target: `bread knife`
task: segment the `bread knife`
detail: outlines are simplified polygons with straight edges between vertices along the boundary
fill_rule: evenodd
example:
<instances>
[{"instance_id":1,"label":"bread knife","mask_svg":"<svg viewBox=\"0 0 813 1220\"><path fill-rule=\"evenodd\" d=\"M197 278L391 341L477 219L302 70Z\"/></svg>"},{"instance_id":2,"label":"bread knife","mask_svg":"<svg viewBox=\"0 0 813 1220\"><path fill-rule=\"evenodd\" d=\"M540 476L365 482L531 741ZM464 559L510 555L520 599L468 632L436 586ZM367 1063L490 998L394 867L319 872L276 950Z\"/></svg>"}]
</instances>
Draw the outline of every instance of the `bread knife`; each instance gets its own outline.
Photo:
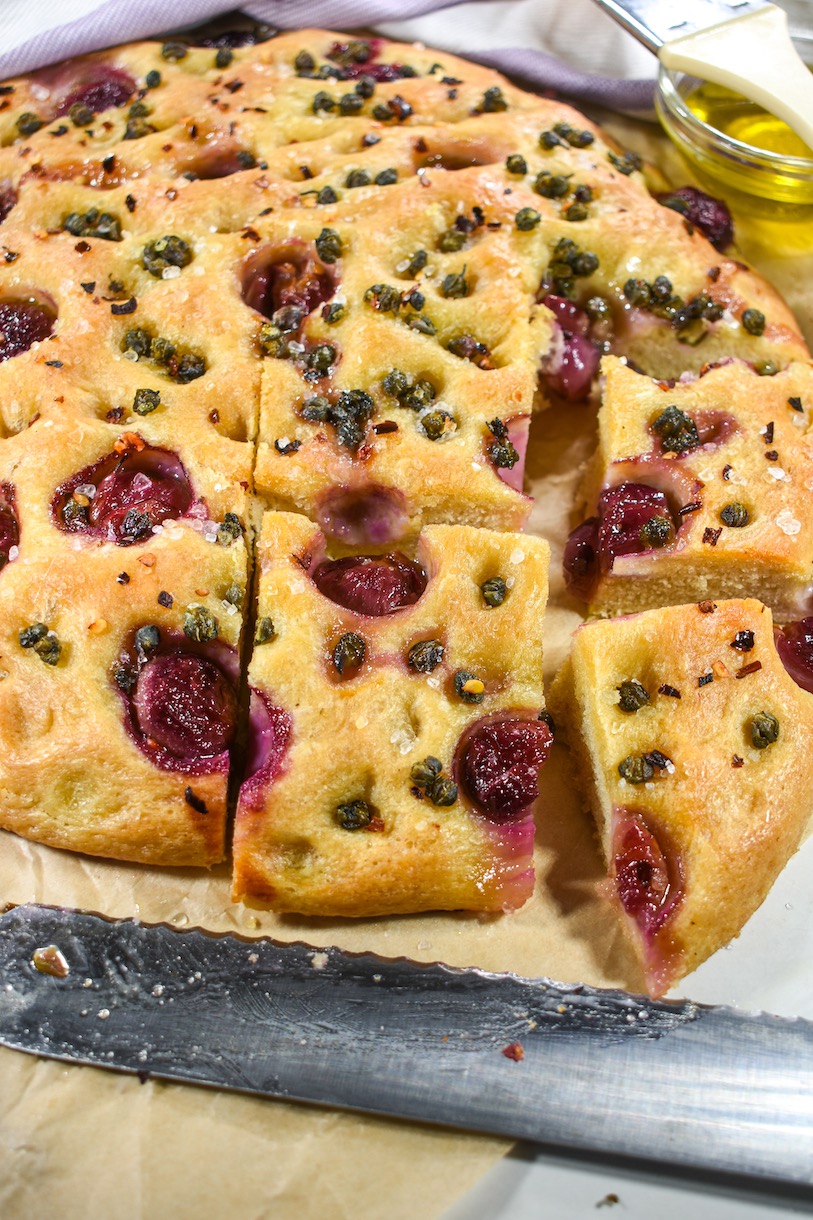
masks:
<instances>
[{"instance_id":1,"label":"bread knife","mask_svg":"<svg viewBox=\"0 0 813 1220\"><path fill-rule=\"evenodd\" d=\"M748 97L784 121L813 149L813 76L796 51L788 31L786 12L765 0L647 0L595 0L609 14L657 56L664 67L716 83Z\"/></svg>"},{"instance_id":2,"label":"bread knife","mask_svg":"<svg viewBox=\"0 0 813 1220\"><path fill-rule=\"evenodd\" d=\"M120 920L64 908L22 904L0 915L0 1044L35 1055L170 1080L419 1121L603 1154L617 1154L682 1167L729 1172L798 1185L813 1184L813 1023L682 1001L655 1001L623 992L348 952Z\"/></svg>"}]
</instances>

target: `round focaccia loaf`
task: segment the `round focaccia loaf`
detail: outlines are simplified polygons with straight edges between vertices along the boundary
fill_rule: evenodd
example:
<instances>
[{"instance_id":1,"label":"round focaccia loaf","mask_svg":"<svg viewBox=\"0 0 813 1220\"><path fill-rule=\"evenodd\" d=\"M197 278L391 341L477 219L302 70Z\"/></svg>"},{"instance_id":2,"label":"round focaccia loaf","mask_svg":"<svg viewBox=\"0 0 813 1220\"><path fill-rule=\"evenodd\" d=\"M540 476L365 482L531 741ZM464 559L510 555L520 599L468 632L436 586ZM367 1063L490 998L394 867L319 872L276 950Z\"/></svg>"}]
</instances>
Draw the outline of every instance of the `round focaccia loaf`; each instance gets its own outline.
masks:
<instances>
[{"instance_id":1,"label":"round focaccia loaf","mask_svg":"<svg viewBox=\"0 0 813 1220\"><path fill-rule=\"evenodd\" d=\"M739 933L799 844L810 814L810 762L813 743L813 697L791 679L776 651L770 610L755 600L732 600L679 606L585 624L575 633L572 652L551 690L551 707L565 729L576 760L575 775L596 822L609 874L610 893L620 910L653 995L661 995Z\"/></svg>"}]
</instances>

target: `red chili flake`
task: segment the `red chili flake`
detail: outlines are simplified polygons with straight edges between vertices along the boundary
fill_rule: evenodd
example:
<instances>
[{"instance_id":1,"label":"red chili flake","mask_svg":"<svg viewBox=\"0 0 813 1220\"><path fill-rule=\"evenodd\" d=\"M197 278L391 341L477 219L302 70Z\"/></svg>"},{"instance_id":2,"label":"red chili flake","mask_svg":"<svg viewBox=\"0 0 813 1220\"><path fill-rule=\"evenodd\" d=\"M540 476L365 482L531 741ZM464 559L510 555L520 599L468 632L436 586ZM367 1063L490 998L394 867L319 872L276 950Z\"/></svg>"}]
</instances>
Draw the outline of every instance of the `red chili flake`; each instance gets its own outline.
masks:
<instances>
[{"instance_id":1,"label":"red chili flake","mask_svg":"<svg viewBox=\"0 0 813 1220\"><path fill-rule=\"evenodd\" d=\"M385 830L385 824L383 820L374 815L364 828L367 831L380 832Z\"/></svg>"},{"instance_id":2,"label":"red chili flake","mask_svg":"<svg viewBox=\"0 0 813 1220\"><path fill-rule=\"evenodd\" d=\"M303 553L301 556L294 553L290 556L296 564L306 571L309 571L312 561L312 557L310 553Z\"/></svg>"},{"instance_id":3,"label":"red chili flake","mask_svg":"<svg viewBox=\"0 0 813 1220\"><path fill-rule=\"evenodd\" d=\"M741 768L744 764L744 759L737 755L735 753L732 757L732 767L737 768Z\"/></svg>"},{"instance_id":4,"label":"red chili flake","mask_svg":"<svg viewBox=\"0 0 813 1220\"><path fill-rule=\"evenodd\" d=\"M4 255L4 261L8 264L15 262L20 256L18 252L6 249Z\"/></svg>"},{"instance_id":5,"label":"red chili flake","mask_svg":"<svg viewBox=\"0 0 813 1220\"><path fill-rule=\"evenodd\" d=\"M787 401L789 406L794 410L798 412L802 412L804 408L800 397L796 396L791 396Z\"/></svg>"},{"instance_id":6,"label":"red chili flake","mask_svg":"<svg viewBox=\"0 0 813 1220\"><path fill-rule=\"evenodd\" d=\"M742 630L737 632L733 641L731 642L730 647L741 652L748 652L752 650L754 646L754 632L750 630Z\"/></svg>"},{"instance_id":7,"label":"red chili flake","mask_svg":"<svg viewBox=\"0 0 813 1220\"><path fill-rule=\"evenodd\" d=\"M75 245L75 251L81 254L83 254L90 251L92 247L87 241L82 240Z\"/></svg>"},{"instance_id":8,"label":"red chili flake","mask_svg":"<svg viewBox=\"0 0 813 1220\"><path fill-rule=\"evenodd\" d=\"M107 422L112 423L120 423L124 416L124 409L120 407L114 407L108 411L105 417Z\"/></svg>"},{"instance_id":9,"label":"red chili flake","mask_svg":"<svg viewBox=\"0 0 813 1220\"><path fill-rule=\"evenodd\" d=\"M177 191L173 188L171 188L165 192L166 198L173 202L177 197Z\"/></svg>"},{"instance_id":10,"label":"red chili flake","mask_svg":"<svg viewBox=\"0 0 813 1220\"><path fill-rule=\"evenodd\" d=\"M260 241L260 235L252 228L248 227L242 232L241 237L244 239L248 239L256 242Z\"/></svg>"},{"instance_id":11,"label":"red chili flake","mask_svg":"<svg viewBox=\"0 0 813 1220\"><path fill-rule=\"evenodd\" d=\"M770 421L766 426L762 434L764 440L766 444L770 444L773 442L774 434L774 422Z\"/></svg>"},{"instance_id":12,"label":"red chili flake","mask_svg":"<svg viewBox=\"0 0 813 1220\"><path fill-rule=\"evenodd\" d=\"M187 786L184 793L184 797L187 804L196 812L200 814L205 814L208 812L206 804L201 798L196 795L191 787Z\"/></svg>"},{"instance_id":13,"label":"red chili flake","mask_svg":"<svg viewBox=\"0 0 813 1220\"><path fill-rule=\"evenodd\" d=\"M778 451L774 450L769 450L764 455L767 460L772 461L777 461L779 456Z\"/></svg>"},{"instance_id":14,"label":"red chili flake","mask_svg":"<svg viewBox=\"0 0 813 1220\"><path fill-rule=\"evenodd\" d=\"M114 154L111 154L104 158L102 165L104 172L108 174L112 173L115 167L116 162L116 158Z\"/></svg>"},{"instance_id":15,"label":"red chili flake","mask_svg":"<svg viewBox=\"0 0 813 1220\"><path fill-rule=\"evenodd\" d=\"M240 80L236 79L233 81L226 83L224 87L232 94L233 94L242 89L245 83Z\"/></svg>"},{"instance_id":16,"label":"red chili flake","mask_svg":"<svg viewBox=\"0 0 813 1220\"><path fill-rule=\"evenodd\" d=\"M678 515L683 516L699 511L702 507L702 501L697 501L688 504L682 507L678 511Z\"/></svg>"},{"instance_id":17,"label":"red chili flake","mask_svg":"<svg viewBox=\"0 0 813 1220\"><path fill-rule=\"evenodd\" d=\"M137 301L135 297L132 297L125 302L119 304L115 303L111 304L111 313L114 315L126 315L134 313L137 308Z\"/></svg>"},{"instance_id":18,"label":"red chili flake","mask_svg":"<svg viewBox=\"0 0 813 1220\"><path fill-rule=\"evenodd\" d=\"M127 208L130 213L134 212L136 205L136 200L132 195L128 194L125 198L125 204Z\"/></svg>"},{"instance_id":19,"label":"red chili flake","mask_svg":"<svg viewBox=\"0 0 813 1220\"><path fill-rule=\"evenodd\" d=\"M718 265L709 269L707 273L707 277L712 283L717 282L721 273L721 269Z\"/></svg>"},{"instance_id":20,"label":"red chili flake","mask_svg":"<svg viewBox=\"0 0 813 1220\"><path fill-rule=\"evenodd\" d=\"M426 153L428 149L425 139L421 136L414 141L414 150L419 153Z\"/></svg>"},{"instance_id":21,"label":"red chili flake","mask_svg":"<svg viewBox=\"0 0 813 1220\"><path fill-rule=\"evenodd\" d=\"M715 547L722 532L722 527L715 529L711 527L705 527L701 542Z\"/></svg>"},{"instance_id":22,"label":"red chili flake","mask_svg":"<svg viewBox=\"0 0 813 1220\"><path fill-rule=\"evenodd\" d=\"M373 425L373 430L376 435L384 435L393 433L398 431L399 427L396 421L386 420Z\"/></svg>"},{"instance_id":23,"label":"red chili flake","mask_svg":"<svg viewBox=\"0 0 813 1220\"><path fill-rule=\"evenodd\" d=\"M714 681L714 674L710 672L709 673L700 675L698 679L698 687L702 688Z\"/></svg>"},{"instance_id":24,"label":"red chili flake","mask_svg":"<svg viewBox=\"0 0 813 1220\"><path fill-rule=\"evenodd\" d=\"M170 143L162 146L162 151L166 153L172 151L173 145Z\"/></svg>"},{"instance_id":25,"label":"red chili flake","mask_svg":"<svg viewBox=\"0 0 813 1220\"><path fill-rule=\"evenodd\" d=\"M666 770L671 764L671 760L658 749L643 753L643 758L652 766L660 770Z\"/></svg>"},{"instance_id":26,"label":"red chili flake","mask_svg":"<svg viewBox=\"0 0 813 1220\"><path fill-rule=\"evenodd\" d=\"M658 693L667 696L680 699L681 695L679 690L668 684L663 684L658 689Z\"/></svg>"},{"instance_id":27,"label":"red chili flake","mask_svg":"<svg viewBox=\"0 0 813 1220\"><path fill-rule=\"evenodd\" d=\"M161 606L168 609L172 608L174 600L171 594L165 590L158 593L157 601Z\"/></svg>"},{"instance_id":28,"label":"red chili flake","mask_svg":"<svg viewBox=\"0 0 813 1220\"><path fill-rule=\"evenodd\" d=\"M210 411L208 419L214 424L218 424L220 421L220 415L218 410L219 409L215 408Z\"/></svg>"},{"instance_id":29,"label":"red chili flake","mask_svg":"<svg viewBox=\"0 0 813 1220\"><path fill-rule=\"evenodd\" d=\"M457 96L458 96L458 92L456 88L452 88L447 91L447 100L456 100Z\"/></svg>"},{"instance_id":30,"label":"red chili flake","mask_svg":"<svg viewBox=\"0 0 813 1220\"><path fill-rule=\"evenodd\" d=\"M302 165L299 167L303 180L308 180L312 179L314 175L310 168L306 165Z\"/></svg>"},{"instance_id":31,"label":"red chili flake","mask_svg":"<svg viewBox=\"0 0 813 1220\"><path fill-rule=\"evenodd\" d=\"M130 576L126 571L122 571L117 577L117 583L124 585L128 584L130 581Z\"/></svg>"},{"instance_id":32,"label":"red chili flake","mask_svg":"<svg viewBox=\"0 0 813 1220\"><path fill-rule=\"evenodd\" d=\"M722 474L723 479L728 480L731 472L733 468L730 464L726 464L723 469Z\"/></svg>"},{"instance_id":33,"label":"red chili flake","mask_svg":"<svg viewBox=\"0 0 813 1220\"><path fill-rule=\"evenodd\" d=\"M46 366L50 367L59 368L63 367L63 362L58 360L45 361Z\"/></svg>"},{"instance_id":34,"label":"red chili flake","mask_svg":"<svg viewBox=\"0 0 813 1220\"><path fill-rule=\"evenodd\" d=\"M717 608L717 604L709 600L705 600L698 603L698 608L701 613L706 614L713 613Z\"/></svg>"},{"instance_id":35,"label":"red chili flake","mask_svg":"<svg viewBox=\"0 0 813 1220\"><path fill-rule=\"evenodd\" d=\"M750 674L761 670L762 666L761 662L759 660L755 660L736 671L735 676L738 680Z\"/></svg>"},{"instance_id":36,"label":"red chili flake","mask_svg":"<svg viewBox=\"0 0 813 1220\"><path fill-rule=\"evenodd\" d=\"M502 1049L502 1055L507 1058L515 1062L521 1062L524 1058L524 1049L521 1043L517 1041L511 1043Z\"/></svg>"},{"instance_id":37,"label":"red chili flake","mask_svg":"<svg viewBox=\"0 0 813 1220\"><path fill-rule=\"evenodd\" d=\"M91 281L89 282L82 282L80 285L83 290L88 294L92 294L94 292L96 285L95 281Z\"/></svg>"}]
</instances>

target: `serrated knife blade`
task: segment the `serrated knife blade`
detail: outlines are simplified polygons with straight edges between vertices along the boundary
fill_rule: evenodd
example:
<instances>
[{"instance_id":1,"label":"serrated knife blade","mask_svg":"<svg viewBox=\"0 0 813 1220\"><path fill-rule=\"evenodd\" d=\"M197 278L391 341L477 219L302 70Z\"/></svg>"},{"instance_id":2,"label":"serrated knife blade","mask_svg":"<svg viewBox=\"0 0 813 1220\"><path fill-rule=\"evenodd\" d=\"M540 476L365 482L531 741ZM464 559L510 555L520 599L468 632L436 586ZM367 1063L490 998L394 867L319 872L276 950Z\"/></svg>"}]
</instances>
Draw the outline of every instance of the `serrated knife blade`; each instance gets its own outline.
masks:
<instances>
[{"instance_id":1,"label":"serrated knife blade","mask_svg":"<svg viewBox=\"0 0 813 1220\"><path fill-rule=\"evenodd\" d=\"M63 908L23 905L0 916L0 1044L36 1055L172 1080L421 1121L600 1153L614 1153L672 1165L725 1171L800 1184L813 1184L813 1023L685 1002L657 1002L621 992L362 954L117 920ZM65 962L64 977L42 972L42 951L54 946Z\"/></svg>"}]
</instances>

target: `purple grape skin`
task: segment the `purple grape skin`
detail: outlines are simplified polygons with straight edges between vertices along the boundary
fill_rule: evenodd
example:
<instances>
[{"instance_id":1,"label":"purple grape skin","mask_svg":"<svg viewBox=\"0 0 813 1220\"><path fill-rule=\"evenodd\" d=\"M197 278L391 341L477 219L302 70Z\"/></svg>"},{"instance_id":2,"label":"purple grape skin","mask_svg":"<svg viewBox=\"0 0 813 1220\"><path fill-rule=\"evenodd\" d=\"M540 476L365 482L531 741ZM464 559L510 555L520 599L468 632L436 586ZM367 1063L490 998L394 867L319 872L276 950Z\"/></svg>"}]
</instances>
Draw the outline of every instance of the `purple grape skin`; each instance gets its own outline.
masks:
<instances>
[{"instance_id":1,"label":"purple grape skin","mask_svg":"<svg viewBox=\"0 0 813 1220\"><path fill-rule=\"evenodd\" d=\"M683 215L687 221L701 232L719 252L723 252L734 240L733 219L726 203L693 186L687 185L671 191L655 195L656 199L665 206L669 207Z\"/></svg>"}]
</instances>

